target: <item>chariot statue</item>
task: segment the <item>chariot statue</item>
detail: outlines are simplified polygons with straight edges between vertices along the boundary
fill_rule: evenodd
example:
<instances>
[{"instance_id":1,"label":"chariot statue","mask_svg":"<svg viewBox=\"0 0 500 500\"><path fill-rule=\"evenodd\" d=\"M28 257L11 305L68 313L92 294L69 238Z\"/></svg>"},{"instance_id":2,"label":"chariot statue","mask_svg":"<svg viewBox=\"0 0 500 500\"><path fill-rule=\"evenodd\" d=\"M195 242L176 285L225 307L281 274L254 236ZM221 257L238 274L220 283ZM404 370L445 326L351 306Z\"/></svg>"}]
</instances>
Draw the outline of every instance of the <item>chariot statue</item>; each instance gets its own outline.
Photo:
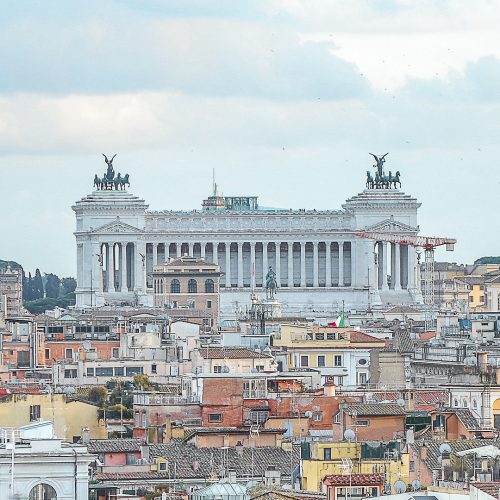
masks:
<instances>
[{"instance_id":1,"label":"chariot statue","mask_svg":"<svg viewBox=\"0 0 500 500\"><path fill-rule=\"evenodd\" d=\"M398 170L394 176L390 170L387 176L384 170L385 157L390 153L386 153L380 157L374 154L370 153L369 154L374 157L376 163L372 167L376 169L375 176L372 176L371 172L367 170L366 187L368 189L389 189L401 187L400 174Z\"/></svg>"},{"instance_id":2,"label":"chariot statue","mask_svg":"<svg viewBox=\"0 0 500 500\"><path fill-rule=\"evenodd\" d=\"M98 190L124 190L126 186L130 186L129 178L130 178L128 173L122 176L120 172L116 177L115 172L113 165L113 161L117 154L115 154L109 159L103 152L104 159L107 166L107 169L102 178L95 174L94 181L94 187Z\"/></svg>"}]
</instances>

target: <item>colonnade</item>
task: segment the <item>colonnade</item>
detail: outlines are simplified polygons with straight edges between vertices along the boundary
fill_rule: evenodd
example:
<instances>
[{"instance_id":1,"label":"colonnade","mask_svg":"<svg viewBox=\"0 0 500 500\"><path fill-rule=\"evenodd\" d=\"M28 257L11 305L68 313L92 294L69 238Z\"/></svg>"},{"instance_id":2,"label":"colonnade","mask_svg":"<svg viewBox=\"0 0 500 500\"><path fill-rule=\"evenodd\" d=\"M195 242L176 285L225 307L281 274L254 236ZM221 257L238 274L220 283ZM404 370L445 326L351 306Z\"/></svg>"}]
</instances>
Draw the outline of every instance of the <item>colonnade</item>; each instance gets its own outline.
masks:
<instances>
[{"instance_id":1,"label":"colonnade","mask_svg":"<svg viewBox=\"0 0 500 500\"><path fill-rule=\"evenodd\" d=\"M415 249L406 245L378 241L374 244L376 287L379 290L394 290L396 291L415 287Z\"/></svg>"},{"instance_id":2,"label":"colonnade","mask_svg":"<svg viewBox=\"0 0 500 500\"><path fill-rule=\"evenodd\" d=\"M184 242L146 243L146 262L147 284L150 289L152 285L151 274L154 265L161 264L170 259L186 255L200 257L219 265L223 274L221 280L221 287L261 287L265 285L265 278L270 266L275 272L279 287L287 288L326 287L348 287L353 285L354 268L355 264L354 254L355 242L351 241L284 241L267 241L225 241L221 242Z\"/></svg>"}]
</instances>

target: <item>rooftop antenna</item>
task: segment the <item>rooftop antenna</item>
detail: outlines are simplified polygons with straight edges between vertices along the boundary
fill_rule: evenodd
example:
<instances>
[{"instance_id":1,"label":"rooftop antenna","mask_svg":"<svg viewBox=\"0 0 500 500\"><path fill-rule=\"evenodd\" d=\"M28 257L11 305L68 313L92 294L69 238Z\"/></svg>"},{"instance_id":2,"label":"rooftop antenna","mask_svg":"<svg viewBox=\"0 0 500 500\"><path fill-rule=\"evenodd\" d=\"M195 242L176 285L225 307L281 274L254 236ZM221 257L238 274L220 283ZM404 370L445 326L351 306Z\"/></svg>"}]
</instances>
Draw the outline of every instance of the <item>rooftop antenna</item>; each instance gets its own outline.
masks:
<instances>
[{"instance_id":1,"label":"rooftop antenna","mask_svg":"<svg viewBox=\"0 0 500 500\"><path fill-rule=\"evenodd\" d=\"M215 168L213 168L213 195L214 197L217 196L217 185L215 181Z\"/></svg>"}]
</instances>

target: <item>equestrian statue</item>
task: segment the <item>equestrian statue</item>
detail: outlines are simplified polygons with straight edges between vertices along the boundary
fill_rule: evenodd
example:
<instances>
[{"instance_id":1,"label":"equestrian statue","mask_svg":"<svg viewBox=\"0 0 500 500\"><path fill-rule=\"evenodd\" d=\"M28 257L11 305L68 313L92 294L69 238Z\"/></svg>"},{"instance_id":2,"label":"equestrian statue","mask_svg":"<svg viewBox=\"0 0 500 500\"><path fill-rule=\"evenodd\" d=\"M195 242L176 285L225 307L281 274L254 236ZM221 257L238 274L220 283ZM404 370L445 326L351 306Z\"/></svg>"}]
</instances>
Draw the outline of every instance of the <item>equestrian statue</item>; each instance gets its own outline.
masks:
<instances>
[{"instance_id":1,"label":"equestrian statue","mask_svg":"<svg viewBox=\"0 0 500 500\"><path fill-rule=\"evenodd\" d=\"M372 167L376 169L375 176L372 176L371 172L367 170L366 187L368 189L389 189L401 187L400 174L398 170L394 176L390 170L386 176L383 166L385 162L385 157L390 153L387 153L380 157L374 154L370 153L369 154L374 157L376 163Z\"/></svg>"},{"instance_id":2,"label":"equestrian statue","mask_svg":"<svg viewBox=\"0 0 500 500\"><path fill-rule=\"evenodd\" d=\"M274 296L278 289L278 285L276 277L276 273L273 270L271 266L270 266L267 274L266 275L266 298L271 300L274 299Z\"/></svg>"},{"instance_id":3,"label":"equestrian statue","mask_svg":"<svg viewBox=\"0 0 500 500\"><path fill-rule=\"evenodd\" d=\"M103 154L107 168L107 169L102 178L95 174L94 181L94 187L98 190L125 190L127 185L130 187L129 177L131 176L128 173L122 176L120 172L115 176L115 171L113 165L113 161L117 154L114 154L110 159L104 154Z\"/></svg>"}]
</instances>

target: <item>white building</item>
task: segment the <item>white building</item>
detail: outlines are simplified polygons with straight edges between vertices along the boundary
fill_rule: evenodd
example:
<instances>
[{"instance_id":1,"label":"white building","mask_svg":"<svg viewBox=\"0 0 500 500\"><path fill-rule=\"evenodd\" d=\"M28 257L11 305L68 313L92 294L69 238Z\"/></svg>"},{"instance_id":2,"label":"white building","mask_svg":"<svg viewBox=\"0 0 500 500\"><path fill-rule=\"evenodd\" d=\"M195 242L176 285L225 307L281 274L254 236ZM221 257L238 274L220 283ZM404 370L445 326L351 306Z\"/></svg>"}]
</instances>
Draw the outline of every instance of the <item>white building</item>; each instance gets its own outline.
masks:
<instances>
[{"instance_id":1,"label":"white building","mask_svg":"<svg viewBox=\"0 0 500 500\"><path fill-rule=\"evenodd\" d=\"M337 311L343 306L361 310L381 304L415 303L420 297L416 275L416 254L413 247L377 242L357 237L356 233L361 230L387 231L410 235L418 233L417 211L420 206L416 199L396 189L368 189L347 200L340 210L275 210L259 208L255 197L221 197L215 194L204 201L202 210L151 212L144 200L124 190L98 190L76 202L73 208L76 215L77 271L78 287L76 291L78 306L94 306L117 303L153 305L152 270L155 264L186 254L219 264L221 268L221 311L227 313L248 302L250 289L262 290L269 267L274 269L279 287L278 297L286 314L308 311Z\"/></svg>"},{"instance_id":2,"label":"white building","mask_svg":"<svg viewBox=\"0 0 500 500\"><path fill-rule=\"evenodd\" d=\"M88 500L88 484L89 480L88 467L94 457L87 452L86 446L64 443L58 439L36 439L19 441L20 437L19 431L2 429L3 438L0 447L0 499L15 499L20 498L32 500L54 499L61 500ZM11 439L12 433L16 434L15 438Z\"/></svg>"}]
</instances>

